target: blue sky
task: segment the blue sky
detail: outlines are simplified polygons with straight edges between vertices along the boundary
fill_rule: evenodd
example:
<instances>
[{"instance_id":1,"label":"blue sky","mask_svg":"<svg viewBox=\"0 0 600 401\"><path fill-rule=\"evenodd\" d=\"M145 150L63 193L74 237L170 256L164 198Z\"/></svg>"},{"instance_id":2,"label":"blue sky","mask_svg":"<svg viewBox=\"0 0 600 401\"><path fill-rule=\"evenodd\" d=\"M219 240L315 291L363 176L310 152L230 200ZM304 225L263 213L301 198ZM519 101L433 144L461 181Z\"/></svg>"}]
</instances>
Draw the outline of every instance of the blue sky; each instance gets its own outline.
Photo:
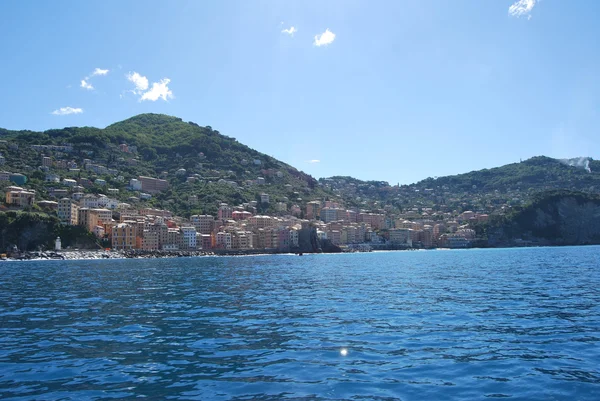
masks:
<instances>
[{"instance_id":1,"label":"blue sky","mask_svg":"<svg viewBox=\"0 0 600 401\"><path fill-rule=\"evenodd\" d=\"M599 1L516 0L264 1L51 1L0 1L0 71L1 77L0 128L41 130L82 125L102 127L143 112L165 113L208 126L320 178L339 174L404 184L427 178L493 167L542 154L554 157L600 156L598 129L600 125L600 48Z\"/></svg>"}]
</instances>

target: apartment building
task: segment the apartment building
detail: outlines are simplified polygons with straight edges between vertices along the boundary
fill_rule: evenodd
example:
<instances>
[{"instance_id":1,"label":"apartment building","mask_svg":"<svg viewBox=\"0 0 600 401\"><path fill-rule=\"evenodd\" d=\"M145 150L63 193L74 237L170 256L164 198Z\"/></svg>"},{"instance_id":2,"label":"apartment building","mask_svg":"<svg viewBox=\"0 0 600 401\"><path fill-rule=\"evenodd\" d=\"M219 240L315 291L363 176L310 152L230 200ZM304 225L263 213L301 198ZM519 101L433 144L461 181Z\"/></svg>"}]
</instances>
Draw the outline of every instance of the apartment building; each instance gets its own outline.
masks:
<instances>
[{"instance_id":1,"label":"apartment building","mask_svg":"<svg viewBox=\"0 0 600 401\"><path fill-rule=\"evenodd\" d=\"M138 179L141 183L141 190L145 192L151 193L155 193L167 190L169 187L168 181L161 179L150 177L143 176L139 176Z\"/></svg>"},{"instance_id":2,"label":"apartment building","mask_svg":"<svg viewBox=\"0 0 600 401\"><path fill-rule=\"evenodd\" d=\"M79 205L71 199L67 198L62 198L58 200L58 206L57 211L58 217L62 223L69 225L78 225L78 217Z\"/></svg>"},{"instance_id":3,"label":"apartment building","mask_svg":"<svg viewBox=\"0 0 600 401\"><path fill-rule=\"evenodd\" d=\"M192 215L190 218L191 225L195 228L198 233L205 234L209 234L213 231L215 221L213 215Z\"/></svg>"},{"instance_id":4,"label":"apartment building","mask_svg":"<svg viewBox=\"0 0 600 401\"><path fill-rule=\"evenodd\" d=\"M119 250L125 250L134 249L136 246L136 231L134 226L126 223L120 223L113 227L112 232L112 248Z\"/></svg>"}]
</instances>

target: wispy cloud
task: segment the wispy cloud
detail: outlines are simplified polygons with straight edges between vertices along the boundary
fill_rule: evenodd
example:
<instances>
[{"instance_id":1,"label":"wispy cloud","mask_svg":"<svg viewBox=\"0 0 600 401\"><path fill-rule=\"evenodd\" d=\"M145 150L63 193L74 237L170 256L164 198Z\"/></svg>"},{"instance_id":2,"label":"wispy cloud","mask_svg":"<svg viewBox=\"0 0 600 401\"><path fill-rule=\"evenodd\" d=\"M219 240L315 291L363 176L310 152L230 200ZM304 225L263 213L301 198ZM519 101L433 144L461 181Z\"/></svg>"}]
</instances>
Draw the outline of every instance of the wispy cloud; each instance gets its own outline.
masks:
<instances>
[{"instance_id":1,"label":"wispy cloud","mask_svg":"<svg viewBox=\"0 0 600 401\"><path fill-rule=\"evenodd\" d=\"M313 160L308 160L305 162L313 164L318 163L320 163L320 160L316 159L311 159Z\"/></svg>"},{"instance_id":2,"label":"wispy cloud","mask_svg":"<svg viewBox=\"0 0 600 401\"><path fill-rule=\"evenodd\" d=\"M336 35L336 34L332 32L328 29L326 29L326 31L320 34L315 36L313 44L318 47L331 44L335 39Z\"/></svg>"},{"instance_id":3,"label":"wispy cloud","mask_svg":"<svg viewBox=\"0 0 600 401\"><path fill-rule=\"evenodd\" d=\"M109 70L108 69L104 69L96 68L95 69L92 73L91 76L95 76L99 75L103 76L108 74Z\"/></svg>"},{"instance_id":4,"label":"wispy cloud","mask_svg":"<svg viewBox=\"0 0 600 401\"><path fill-rule=\"evenodd\" d=\"M536 0L518 0L510 6L508 12L510 16L515 17L527 16L528 19L532 18L530 14L536 4Z\"/></svg>"},{"instance_id":5,"label":"wispy cloud","mask_svg":"<svg viewBox=\"0 0 600 401\"><path fill-rule=\"evenodd\" d=\"M82 81L81 79L81 84L80 86L85 89L89 90L93 90L94 88L90 83L85 80L87 79L83 79Z\"/></svg>"},{"instance_id":6,"label":"wispy cloud","mask_svg":"<svg viewBox=\"0 0 600 401\"><path fill-rule=\"evenodd\" d=\"M134 93L138 94L148 89L149 84L147 78L136 72L131 73L131 72L127 74L126 75L127 79L135 85L135 88Z\"/></svg>"},{"instance_id":7,"label":"wispy cloud","mask_svg":"<svg viewBox=\"0 0 600 401\"><path fill-rule=\"evenodd\" d=\"M104 76L108 74L110 70L106 69L95 68L94 71L83 79L81 81L80 87L85 89L88 90L94 90L94 89L93 85L88 81L93 77L98 76Z\"/></svg>"},{"instance_id":8,"label":"wispy cloud","mask_svg":"<svg viewBox=\"0 0 600 401\"><path fill-rule=\"evenodd\" d=\"M63 107L53 111L51 114L56 115L63 115L78 114L83 113L83 109L81 108L76 108L70 107L66 106L68 107Z\"/></svg>"},{"instance_id":9,"label":"wispy cloud","mask_svg":"<svg viewBox=\"0 0 600 401\"><path fill-rule=\"evenodd\" d=\"M168 87L169 82L170 84L170 79L164 77L160 82L156 83L156 82L152 84L152 88L146 92L141 96L140 100L146 100L155 101L161 98L166 101L173 98L172 91Z\"/></svg>"},{"instance_id":10,"label":"wispy cloud","mask_svg":"<svg viewBox=\"0 0 600 401\"><path fill-rule=\"evenodd\" d=\"M281 32L289 35L292 36L297 32L297 29L293 26L291 26L291 27L287 29L283 29Z\"/></svg>"}]
</instances>

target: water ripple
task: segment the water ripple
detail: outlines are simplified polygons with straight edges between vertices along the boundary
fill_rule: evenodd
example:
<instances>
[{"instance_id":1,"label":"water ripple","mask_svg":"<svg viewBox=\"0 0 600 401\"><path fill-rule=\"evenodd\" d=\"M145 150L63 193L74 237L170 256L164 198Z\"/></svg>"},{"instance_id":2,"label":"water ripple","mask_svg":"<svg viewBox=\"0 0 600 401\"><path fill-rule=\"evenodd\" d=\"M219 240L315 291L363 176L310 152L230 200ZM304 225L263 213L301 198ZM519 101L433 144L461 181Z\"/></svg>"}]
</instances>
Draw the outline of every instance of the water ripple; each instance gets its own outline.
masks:
<instances>
[{"instance_id":1,"label":"water ripple","mask_svg":"<svg viewBox=\"0 0 600 401\"><path fill-rule=\"evenodd\" d=\"M340 255L271 256L244 258L211 258L105 261L57 261L26 263L4 263L0 265L0 398L16 400L86 400L138 398L182 400L467 400L493 398L564 400L599 400L600 392L600 247L426 252L400 252Z\"/></svg>"}]
</instances>

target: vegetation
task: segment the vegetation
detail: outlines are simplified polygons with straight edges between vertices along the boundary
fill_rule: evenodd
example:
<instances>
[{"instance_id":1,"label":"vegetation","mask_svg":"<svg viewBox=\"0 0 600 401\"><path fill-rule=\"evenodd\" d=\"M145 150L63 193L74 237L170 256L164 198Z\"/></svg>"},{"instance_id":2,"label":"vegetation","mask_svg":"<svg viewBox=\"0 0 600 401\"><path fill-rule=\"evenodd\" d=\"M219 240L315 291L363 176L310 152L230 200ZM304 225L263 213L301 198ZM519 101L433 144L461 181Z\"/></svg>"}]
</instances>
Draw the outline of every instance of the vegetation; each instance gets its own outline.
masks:
<instances>
[{"instance_id":1,"label":"vegetation","mask_svg":"<svg viewBox=\"0 0 600 401\"><path fill-rule=\"evenodd\" d=\"M102 129L90 127L70 127L41 132L0 130L0 152L6 159L5 169L25 174L30 178L26 186L37 191L39 199L49 199L53 189L65 189L62 183L48 182L48 173L85 182L85 192L106 193L109 187L119 189L118 195L110 195L137 207L146 206L168 209L183 217L202 213L215 214L220 202L234 205L256 202L256 213L277 214L275 204L282 201L289 207L317 199L339 201L346 206L393 215L411 212L428 212L433 220L441 219L443 214L455 214L467 210L490 214L494 218L508 215L523 208L539 193L556 189L600 193L600 161L581 159L576 163L540 156L518 163L451 176L427 179L410 185L391 185L384 181L363 181L350 177L338 176L317 180L293 167L250 148L208 126L204 127L169 116L157 114L142 114ZM148 200L139 199L139 193L128 189L129 180L141 175L164 178L171 184L168 190L155 194ZM79 169L69 169L54 165L44 172L40 165L43 154L55 161L73 161ZM59 145L72 144L72 151L32 149L32 145ZM105 166L110 171L99 173L82 167L86 159L97 165ZM270 203L260 203L261 192L270 195ZM103 179L107 185L95 184L96 179ZM125 143L129 148L120 148Z\"/></svg>"},{"instance_id":2,"label":"vegetation","mask_svg":"<svg viewBox=\"0 0 600 401\"><path fill-rule=\"evenodd\" d=\"M0 212L0 251L4 252L11 249L15 246L22 251L32 251L40 249L45 250L54 249L55 238L60 237L63 247L94 249L99 247L95 237L84 228L80 226L69 226L61 225L59 221L56 217L41 213L8 211L10 212Z\"/></svg>"},{"instance_id":3,"label":"vegetation","mask_svg":"<svg viewBox=\"0 0 600 401\"><path fill-rule=\"evenodd\" d=\"M135 194L127 189L129 180L142 175L165 178L170 182L170 190L158 194L146 203L150 206L168 208L177 214L185 216L197 213L214 213L220 202L235 204L254 201L263 192L270 195L271 203L264 206L265 211L275 213L274 203L281 200L289 205L334 195L320 188L314 178L286 164L239 143L236 139L221 134L209 126L203 127L191 122L187 123L178 118L159 114L142 114L102 129L87 127L71 127L40 132L0 130L0 139L7 140L6 144L0 144L0 150L7 158L6 168L25 173L30 177L30 186L44 196L48 193L48 188L61 186L55 183L45 183L45 174L38 170L41 160L41 153L31 149L31 145L58 145L71 144L74 152L44 151L45 155L55 159L74 160L82 171L51 168L50 172L58 174L63 178L87 178L93 181L98 178L105 180L108 187L120 189L119 199L125 201ZM114 170L117 174L95 174L82 168L84 158ZM100 186L88 186L87 192L106 193L106 188ZM7 149L8 142L18 144L19 151ZM124 152L118 147L125 143L134 152ZM189 201L192 195L197 196L198 201ZM195 182L188 182L188 177L195 177ZM256 183L259 176L263 179Z\"/></svg>"},{"instance_id":4,"label":"vegetation","mask_svg":"<svg viewBox=\"0 0 600 401\"><path fill-rule=\"evenodd\" d=\"M467 210L473 210L491 213L509 210L515 207L522 207L537 193L560 189L593 193L600 193L600 161L585 158L591 171L585 170L584 165L572 166L568 162L542 156L538 156L521 162L490 169L485 169L458 175L426 179L414 184L390 186L387 182L375 181L363 181L348 177L333 177L320 179L321 185L334 191L345 199L349 199L359 206L367 208L388 208L393 211L402 212L414 208L421 211L425 208L430 208L434 211L449 212L461 212Z\"/></svg>"},{"instance_id":5,"label":"vegetation","mask_svg":"<svg viewBox=\"0 0 600 401\"><path fill-rule=\"evenodd\" d=\"M504 215L494 216L487 225L477 226L478 234L494 243L509 244L515 241L523 240L535 243L554 245L600 243L600 195L568 190L554 190L535 194L525 207L515 209Z\"/></svg>"}]
</instances>

